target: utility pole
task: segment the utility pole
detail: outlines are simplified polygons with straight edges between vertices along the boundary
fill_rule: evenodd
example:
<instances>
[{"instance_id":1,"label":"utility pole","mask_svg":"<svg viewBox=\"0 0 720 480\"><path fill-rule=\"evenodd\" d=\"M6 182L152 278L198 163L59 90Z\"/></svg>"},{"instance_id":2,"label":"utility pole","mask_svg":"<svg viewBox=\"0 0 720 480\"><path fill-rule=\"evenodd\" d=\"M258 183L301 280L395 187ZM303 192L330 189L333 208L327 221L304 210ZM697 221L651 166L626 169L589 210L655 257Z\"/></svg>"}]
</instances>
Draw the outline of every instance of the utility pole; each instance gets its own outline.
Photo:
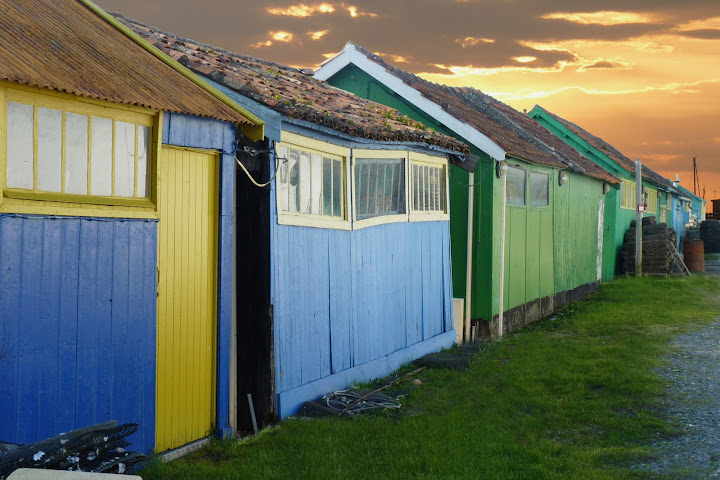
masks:
<instances>
[{"instance_id":1,"label":"utility pole","mask_svg":"<svg viewBox=\"0 0 720 480\"><path fill-rule=\"evenodd\" d=\"M697 170L696 157L693 157L693 194L697 195L697 190L699 187L698 171Z\"/></svg>"},{"instance_id":2,"label":"utility pole","mask_svg":"<svg viewBox=\"0 0 720 480\"><path fill-rule=\"evenodd\" d=\"M644 209L644 204L641 203L643 197L642 192L642 181L641 162L639 158L636 161L635 171L636 183L636 239L635 262L635 276L638 277L642 276L642 220Z\"/></svg>"}]
</instances>

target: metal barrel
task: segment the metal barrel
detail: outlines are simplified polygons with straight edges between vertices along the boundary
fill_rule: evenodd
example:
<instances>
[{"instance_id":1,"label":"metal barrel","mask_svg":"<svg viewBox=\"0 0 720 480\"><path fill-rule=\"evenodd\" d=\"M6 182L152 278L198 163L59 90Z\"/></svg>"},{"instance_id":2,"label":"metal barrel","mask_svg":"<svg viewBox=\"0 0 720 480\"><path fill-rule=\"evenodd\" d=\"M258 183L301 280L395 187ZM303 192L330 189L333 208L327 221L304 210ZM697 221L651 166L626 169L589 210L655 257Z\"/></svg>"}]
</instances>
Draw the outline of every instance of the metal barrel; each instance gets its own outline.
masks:
<instances>
[{"instance_id":1,"label":"metal barrel","mask_svg":"<svg viewBox=\"0 0 720 480\"><path fill-rule=\"evenodd\" d=\"M684 261L690 272L705 272L704 247L704 243L702 240L688 239L686 238L684 242L683 255L684 253Z\"/></svg>"}]
</instances>

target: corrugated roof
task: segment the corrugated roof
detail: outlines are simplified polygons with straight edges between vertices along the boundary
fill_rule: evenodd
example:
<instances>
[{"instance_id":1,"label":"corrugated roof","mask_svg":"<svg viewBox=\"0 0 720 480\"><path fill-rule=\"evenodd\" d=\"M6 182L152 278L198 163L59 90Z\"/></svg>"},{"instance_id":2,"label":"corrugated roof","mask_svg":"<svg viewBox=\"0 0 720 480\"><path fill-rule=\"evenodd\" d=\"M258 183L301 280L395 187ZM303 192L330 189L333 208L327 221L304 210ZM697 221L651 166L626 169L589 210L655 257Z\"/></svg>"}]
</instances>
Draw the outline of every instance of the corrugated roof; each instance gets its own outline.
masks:
<instances>
[{"instance_id":1,"label":"corrugated roof","mask_svg":"<svg viewBox=\"0 0 720 480\"><path fill-rule=\"evenodd\" d=\"M402 116L380 104L372 102L313 78L297 69L219 48L174 35L117 14L113 13L120 20L154 45L190 69L286 116L304 120L331 128L353 136L383 141L401 141L425 143L464 153L469 153L469 147L456 139L434 131L421 124Z\"/></svg>"},{"instance_id":2,"label":"corrugated roof","mask_svg":"<svg viewBox=\"0 0 720 480\"><path fill-rule=\"evenodd\" d=\"M586 142L600 151L630 173L635 173L635 162L623 154L617 149L601 138L593 135L577 125L537 105L535 108L541 110L553 118ZM666 188L673 185L670 181L647 166L642 164L642 174L644 178Z\"/></svg>"},{"instance_id":3,"label":"corrugated roof","mask_svg":"<svg viewBox=\"0 0 720 480\"><path fill-rule=\"evenodd\" d=\"M0 78L21 84L45 88L109 102L141 106L166 111L191 114L251 125L255 124L229 105L223 102L171 67L78 0L0 0Z\"/></svg>"},{"instance_id":4,"label":"corrugated roof","mask_svg":"<svg viewBox=\"0 0 720 480\"><path fill-rule=\"evenodd\" d=\"M461 91L469 104L485 111L500 124L509 129L514 130L526 140L540 150L550 154L559 166L569 167L572 171L613 184L618 184L620 180L600 167L592 161L554 135L525 113L522 113L490 96L472 88L462 88Z\"/></svg>"},{"instance_id":5,"label":"corrugated roof","mask_svg":"<svg viewBox=\"0 0 720 480\"><path fill-rule=\"evenodd\" d=\"M537 164L570 169L578 173L612 183L619 183L618 179L599 168L576 151L560 141L531 118L494 98L476 89L468 87L450 87L430 82L415 75L392 66L379 56L362 47L349 42L356 50L420 93L456 119L468 124L489 138L503 149L508 155Z\"/></svg>"}]
</instances>

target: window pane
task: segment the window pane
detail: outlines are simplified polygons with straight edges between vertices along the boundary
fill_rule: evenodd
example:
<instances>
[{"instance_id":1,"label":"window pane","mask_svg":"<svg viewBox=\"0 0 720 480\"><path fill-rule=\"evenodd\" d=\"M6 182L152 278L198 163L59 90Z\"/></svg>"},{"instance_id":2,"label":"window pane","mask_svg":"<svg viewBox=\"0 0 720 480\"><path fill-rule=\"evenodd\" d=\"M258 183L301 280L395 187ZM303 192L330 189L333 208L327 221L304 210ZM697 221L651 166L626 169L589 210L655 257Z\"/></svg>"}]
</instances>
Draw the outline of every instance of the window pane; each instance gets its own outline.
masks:
<instances>
[{"instance_id":1,"label":"window pane","mask_svg":"<svg viewBox=\"0 0 720 480\"><path fill-rule=\"evenodd\" d=\"M440 209L443 213L447 212L446 205L447 194L446 191L446 171L444 166L440 170Z\"/></svg>"},{"instance_id":2,"label":"window pane","mask_svg":"<svg viewBox=\"0 0 720 480\"><path fill-rule=\"evenodd\" d=\"M298 212L300 208L298 208L300 200L299 196L300 192L299 184L300 180L299 151L292 149L289 152L288 169L288 194L289 192L288 201L288 211Z\"/></svg>"},{"instance_id":3,"label":"window pane","mask_svg":"<svg viewBox=\"0 0 720 480\"><path fill-rule=\"evenodd\" d=\"M518 167L510 166L507 172L506 185L506 192L507 204L525 205L525 194L526 174L524 169Z\"/></svg>"},{"instance_id":4,"label":"window pane","mask_svg":"<svg viewBox=\"0 0 720 480\"><path fill-rule=\"evenodd\" d=\"M404 159L357 159L355 172L356 218L361 219L384 215L405 214L405 198Z\"/></svg>"},{"instance_id":5,"label":"window pane","mask_svg":"<svg viewBox=\"0 0 720 480\"><path fill-rule=\"evenodd\" d=\"M146 126L138 126L138 137L137 141L138 155L138 161L137 184L136 197L145 198L149 197L149 163L151 144L151 128Z\"/></svg>"},{"instance_id":6,"label":"window pane","mask_svg":"<svg viewBox=\"0 0 720 480\"><path fill-rule=\"evenodd\" d=\"M276 150L278 169L276 177L276 183L277 189L276 193L278 201L278 207L279 211L288 211L288 151L286 147L281 146L277 146Z\"/></svg>"},{"instance_id":7,"label":"window pane","mask_svg":"<svg viewBox=\"0 0 720 480\"><path fill-rule=\"evenodd\" d=\"M117 121L115 124L115 196L130 197L134 196L135 170L135 125L129 123Z\"/></svg>"},{"instance_id":8,"label":"window pane","mask_svg":"<svg viewBox=\"0 0 720 480\"><path fill-rule=\"evenodd\" d=\"M342 183L341 162L337 160L333 160L333 216L342 217Z\"/></svg>"},{"instance_id":9,"label":"window pane","mask_svg":"<svg viewBox=\"0 0 720 480\"><path fill-rule=\"evenodd\" d=\"M87 176L88 170L88 116L66 112L65 139L65 193L86 195L88 186Z\"/></svg>"},{"instance_id":10,"label":"window pane","mask_svg":"<svg viewBox=\"0 0 720 480\"><path fill-rule=\"evenodd\" d=\"M530 174L530 202L531 206L545 206L549 205L549 174L531 171Z\"/></svg>"},{"instance_id":11,"label":"window pane","mask_svg":"<svg viewBox=\"0 0 720 480\"><path fill-rule=\"evenodd\" d=\"M300 211L303 213L311 213L311 179L310 154L303 151L300 154L300 166L299 170L300 174Z\"/></svg>"},{"instance_id":12,"label":"window pane","mask_svg":"<svg viewBox=\"0 0 720 480\"><path fill-rule=\"evenodd\" d=\"M61 192L62 164L62 111L53 109L38 107L38 133L37 142L38 148L37 152L38 172L38 190L52 192Z\"/></svg>"},{"instance_id":13,"label":"window pane","mask_svg":"<svg viewBox=\"0 0 720 480\"><path fill-rule=\"evenodd\" d=\"M311 182L310 186L311 196L311 211L310 213L318 215L322 213L322 157L314 153L311 157Z\"/></svg>"},{"instance_id":14,"label":"window pane","mask_svg":"<svg viewBox=\"0 0 720 480\"><path fill-rule=\"evenodd\" d=\"M323 215L333 216L332 215L332 159L327 158L323 158Z\"/></svg>"},{"instance_id":15,"label":"window pane","mask_svg":"<svg viewBox=\"0 0 720 480\"><path fill-rule=\"evenodd\" d=\"M33 143L33 106L12 102L7 102L7 187L12 188L18 188L32 190L34 186Z\"/></svg>"},{"instance_id":16,"label":"window pane","mask_svg":"<svg viewBox=\"0 0 720 480\"><path fill-rule=\"evenodd\" d=\"M107 118L97 117L93 117L91 124L91 195L110 196L112 193L112 120Z\"/></svg>"},{"instance_id":17,"label":"window pane","mask_svg":"<svg viewBox=\"0 0 720 480\"><path fill-rule=\"evenodd\" d=\"M423 210L427 212L430 208L431 191L430 190L430 169L428 166L424 166L423 169L424 192L423 199Z\"/></svg>"},{"instance_id":18,"label":"window pane","mask_svg":"<svg viewBox=\"0 0 720 480\"><path fill-rule=\"evenodd\" d=\"M413 174L412 178L413 186L413 210L419 210L419 166L414 164L412 170Z\"/></svg>"}]
</instances>

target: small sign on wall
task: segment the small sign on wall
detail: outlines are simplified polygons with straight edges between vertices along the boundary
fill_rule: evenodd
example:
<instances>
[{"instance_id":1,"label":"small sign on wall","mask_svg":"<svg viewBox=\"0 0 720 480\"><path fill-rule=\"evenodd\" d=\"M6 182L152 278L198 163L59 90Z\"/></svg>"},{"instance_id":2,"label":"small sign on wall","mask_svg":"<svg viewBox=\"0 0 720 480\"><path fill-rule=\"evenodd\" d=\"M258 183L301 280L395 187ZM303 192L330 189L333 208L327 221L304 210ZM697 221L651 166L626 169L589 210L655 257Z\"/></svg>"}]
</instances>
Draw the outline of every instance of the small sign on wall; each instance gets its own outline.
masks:
<instances>
[{"instance_id":1,"label":"small sign on wall","mask_svg":"<svg viewBox=\"0 0 720 480\"><path fill-rule=\"evenodd\" d=\"M645 210L645 205L641 204L639 205L638 206L638 211L640 212L644 212Z\"/></svg>"}]
</instances>

